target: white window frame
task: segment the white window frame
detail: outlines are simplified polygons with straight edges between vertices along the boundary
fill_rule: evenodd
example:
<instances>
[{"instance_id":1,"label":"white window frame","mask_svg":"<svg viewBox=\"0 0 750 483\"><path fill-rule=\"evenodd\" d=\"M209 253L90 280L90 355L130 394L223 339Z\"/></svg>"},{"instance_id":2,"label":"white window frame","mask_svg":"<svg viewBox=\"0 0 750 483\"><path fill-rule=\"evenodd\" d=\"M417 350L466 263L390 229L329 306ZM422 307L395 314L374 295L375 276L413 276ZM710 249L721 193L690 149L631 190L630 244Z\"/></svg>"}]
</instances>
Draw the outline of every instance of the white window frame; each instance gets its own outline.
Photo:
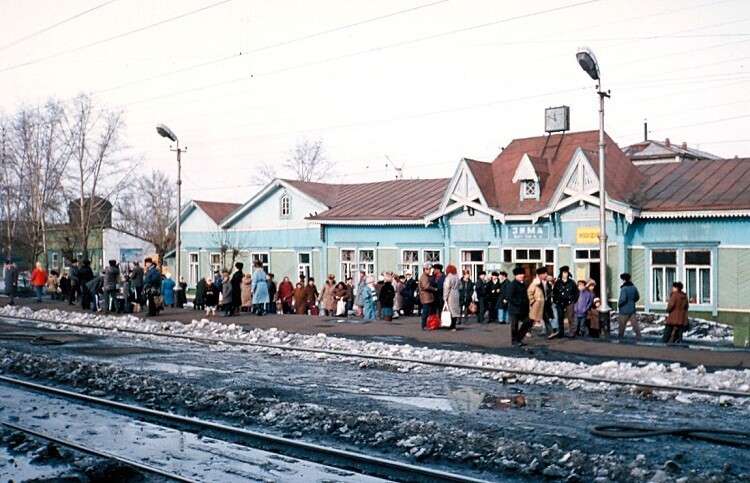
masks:
<instances>
[{"instance_id":1,"label":"white window frame","mask_svg":"<svg viewBox=\"0 0 750 483\"><path fill-rule=\"evenodd\" d=\"M196 285L199 278L199 254L196 252L188 252L188 285L192 286ZM195 260L192 258L195 257Z\"/></svg>"},{"instance_id":2,"label":"white window frame","mask_svg":"<svg viewBox=\"0 0 750 483\"><path fill-rule=\"evenodd\" d=\"M250 257L251 265L250 271L254 270L255 264L256 261L260 260L263 265L263 269L266 273L270 273L270 256L269 252L252 252ZM264 262L263 257L266 257Z\"/></svg>"},{"instance_id":3,"label":"white window frame","mask_svg":"<svg viewBox=\"0 0 750 483\"><path fill-rule=\"evenodd\" d=\"M280 199L280 219L287 219L291 217L291 197L285 193Z\"/></svg>"},{"instance_id":4,"label":"white window frame","mask_svg":"<svg viewBox=\"0 0 750 483\"><path fill-rule=\"evenodd\" d=\"M57 252L53 252L52 255L52 269L57 270L58 270L59 266L59 255Z\"/></svg>"},{"instance_id":5,"label":"white window frame","mask_svg":"<svg viewBox=\"0 0 750 483\"><path fill-rule=\"evenodd\" d=\"M213 277L215 272L217 271L221 274L223 268L221 260L221 253L217 252L213 252L209 254L209 265L211 277ZM217 257L217 262L214 262L214 257Z\"/></svg>"},{"instance_id":6,"label":"white window frame","mask_svg":"<svg viewBox=\"0 0 750 483\"><path fill-rule=\"evenodd\" d=\"M376 271L377 261L377 252L375 248L358 248L357 251L357 255L358 269L363 269L367 275L375 275ZM372 252L372 260L362 260L362 252Z\"/></svg>"},{"instance_id":7,"label":"white window frame","mask_svg":"<svg viewBox=\"0 0 750 483\"><path fill-rule=\"evenodd\" d=\"M300 275L305 275L305 280L309 279L312 274L312 252L297 252L297 268L298 280ZM300 258L304 255L308 256L307 262L303 262Z\"/></svg>"},{"instance_id":8,"label":"white window frame","mask_svg":"<svg viewBox=\"0 0 750 483\"><path fill-rule=\"evenodd\" d=\"M513 250L513 260L511 263L517 264L524 263L535 263L540 265L544 262L545 252L545 248L541 247L532 247L528 248L522 247L514 247ZM530 252L532 250L539 250L540 254L539 258L519 258L519 252L522 251Z\"/></svg>"},{"instance_id":9,"label":"white window frame","mask_svg":"<svg viewBox=\"0 0 750 483\"><path fill-rule=\"evenodd\" d=\"M422 250L422 257L423 263L430 263L434 264L438 263L442 264L442 249L433 249L429 248ZM437 258L428 256L428 253L433 254L437 254Z\"/></svg>"},{"instance_id":10,"label":"white window frame","mask_svg":"<svg viewBox=\"0 0 750 483\"><path fill-rule=\"evenodd\" d=\"M591 252L599 252L601 250L597 248L594 249L590 248L574 248L574 261L578 263L582 263L599 262L601 261L600 253L599 256L592 256L595 255ZM579 252L586 252L587 256L583 257L579 257Z\"/></svg>"},{"instance_id":11,"label":"white window frame","mask_svg":"<svg viewBox=\"0 0 750 483\"><path fill-rule=\"evenodd\" d=\"M539 181L532 179L527 179L525 180L520 180L520 199L523 200L531 199L535 200L539 200Z\"/></svg>"},{"instance_id":12,"label":"white window frame","mask_svg":"<svg viewBox=\"0 0 750 483\"><path fill-rule=\"evenodd\" d=\"M708 249L691 249L693 248L682 251L684 290L691 306L712 306L714 293L713 286L713 263L714 259L712 250ZM709 256L709 261L708 265L689 264L686 262L687 254L695 252L707 252ZM696 284L695 289L697 293L695 300L691 299L691 295L692 287L689 287L688 276L688 271L695 271L695 276ZM707 289L709 294L707 303L700 301L703 290L705 286L701 274L706 271L708 275Z\"/></svg>"},{"instance_id":13,"label":"white window frame","mask_svg":"<svg viewBox=\"0 0 750 483\"><path fill-rule=\"evenodd\" d=\"M355 283L359 281L356 275L358 269L357 264L357 252L356 248L346 247L339 248L339 270L340 280L345 280L349 277L352 277ZM343 255L344 252L351 252L352 256L350 260L344 260Z\"/></svg>"},{"instance_id":14,"label":"white window frame","mask_svg":"<svg viewBox=\"0 0 750 483\"><path fill-rule=\"evenodd\" d=\"M419 274L421 271L421 266L420 262L422 258L419 249L409 248L401 249L400 254L400 262L398 266L399 270L401 274L405 274L406 272L410 272L413 274ZM416 259L407 260L405 256L407 252L412 252L416 253Z\"/></svg>"},{"instance_id":15,"label":"white window frame","mask_svg":"<svg viewBox=\"0 0 750 483\"><path fill-rule=\"evenodd\" d=\"M650 249L648 254L650 283L649 297L652 304L666 304L670 296L673 282L677 279L679 256L679 251L675 248L659 248L657 249ZM675 256L675 264L653 264L653 256L654 252L674 252ZM660 278L662 285L661 290L661 294L657 294L656 275L657 270L661 273ZM668 270L673 274L673 280L669 282ZM662 300L657 300L657 295L661 295Z\"/></svg>"},{"instance_id":16,"label":"white window frame","mask_svg":"<svg viewBox=\"0 0 750 483\"><path fill-rule=\"evenodd\" d=\"M468 249L459 249L460 265L461 275L464 270L469 270L471 279L471 280L478 280L478 273L485 270L486 262L486 253L484 249L474 249L468 248ZM472 252L477 252L482 254L481 260L479 261L464 260L466 254L468 254Z\"/></svg>"}]
</instances>

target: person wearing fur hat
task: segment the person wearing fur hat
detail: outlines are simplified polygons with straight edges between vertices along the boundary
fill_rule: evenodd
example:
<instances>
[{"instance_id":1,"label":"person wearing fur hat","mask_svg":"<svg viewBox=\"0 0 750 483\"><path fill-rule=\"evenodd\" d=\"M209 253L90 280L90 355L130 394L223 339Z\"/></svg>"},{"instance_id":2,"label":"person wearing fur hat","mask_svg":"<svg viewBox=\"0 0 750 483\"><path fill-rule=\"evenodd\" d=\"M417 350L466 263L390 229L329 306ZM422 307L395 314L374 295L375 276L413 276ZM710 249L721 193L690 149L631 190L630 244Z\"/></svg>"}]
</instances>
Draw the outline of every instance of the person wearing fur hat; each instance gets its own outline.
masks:
<instances>
[{"instance_id":1,"label":"person wearing fur hat","mask_svg":"<svg viewBox=\"0 0 750 483\"><path fill-rule=\"evenodd\" d=\"M551 324L545 313L547 289L546 291L548 273L546 267L539 267L536 271L536 276L531 282L527 291L530 307L529 316L533 323L543 322L546 334L551 334L553 331Z\"/></svg>"},{"instance_id":2,"label":"person wearing fur hat","mask_svg":"<svg viewBox=\"0 0 750 483\"><path fill-rule=\"evenodd\" d=\"M570 270L568 266L561 266L558 279L555 284L553 290L553 301L557 305L558 319L558 331L551 334L548 338L550 339L558 337L561 338L565 336L565 320L569 325L569 337L575 337L576 333L576 325L574 315L574 304L578 299L579 293L577 285L570 275Z\"/></svg>"},{"instance_id":3,"label":"person wearing fur hat","mask_svg":"<svg viewBox=\"0 0 750 483\"><path fill-rule=\"evenodd\" d=\"M524 341L525 336L532 327L533 323L529 318L530 307L527 287L524 282L525 274L525 270L521 267L516 267L513 271L514 279L506 287L502 297L503 299L508 301L508 311L510 319L511 329L511 341L514 346L522 346L527 344Z\"/></svg>"},{"instance_id":4,"label":"person wearing fur hat","mask_svg":"<svg viewBox=\"0 0 750 483\"><path fill-rule=\"evenodd\" d=\"M683 284L677 280L672 286L672 292L666 310L668 314L662 341L666 343L676 343L682 341L682 333L689 326L688 313L689 303L686 295L683 291Z\"/></svg>"}]
</instances>

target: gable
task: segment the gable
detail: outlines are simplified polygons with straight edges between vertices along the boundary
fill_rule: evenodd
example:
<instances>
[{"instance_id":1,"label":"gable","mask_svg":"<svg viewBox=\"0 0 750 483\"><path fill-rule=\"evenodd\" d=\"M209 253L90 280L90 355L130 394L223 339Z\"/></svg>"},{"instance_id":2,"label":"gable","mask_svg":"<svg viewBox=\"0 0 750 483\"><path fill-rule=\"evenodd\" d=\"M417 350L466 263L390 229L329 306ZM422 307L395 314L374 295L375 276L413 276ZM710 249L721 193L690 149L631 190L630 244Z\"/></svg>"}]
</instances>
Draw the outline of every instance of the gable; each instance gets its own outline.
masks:
<instances>
[{"instance_id":1,"label":"gable","mask_svg":"<svg viewBox=\"0 0 750 483\"><path fill-rule=\"evenodd\" d=\"M293 188L280 184L257 199L238 216L231 221L231 228L238 230L268 230L292 228L305 228L311 225L305 218L326 210L325 206L311 199L304 194ZM283 205L288 208L288 214L282 214L282 200L285 196L288 204Z\"/></svg>"},{"instance_id":2,"label":"gable","mask_svg":"<svg viewBox=\"0 0 750 483\"><path fill-rule=\"evenodd\" d=\"M502 217L503 215L495 211L488 203L484 193L468 164L466 159L462 159L446 190L439 208L435 211L425 216L425 221L429 222L447 214L453 213L459 210L469 211L473 213L478 211L491 216Z\"/></svg>"},{"instance_id":3,"label":"gable","mask_svg":"<svg viewBox=\"0 0 750 483\"><path fill-rule=\"evenodd\" d=\"M181 232L201 232L215 230L218 228L217 223L202 210L194 206L189 209L188 213L183 215L181 222Z\"/></svg>"},{"instance_id":4,"label":"gable","mask_svg":"<svg viewBox=\"0 0 750 483\"><path fill-rule=\"evenodd\" d=\"M516 183L523 180L530 180L539 181L539 176L535 169L531 160L528 154L524 153L513 176L512 182Z\"/></svg>"}]
</instances>

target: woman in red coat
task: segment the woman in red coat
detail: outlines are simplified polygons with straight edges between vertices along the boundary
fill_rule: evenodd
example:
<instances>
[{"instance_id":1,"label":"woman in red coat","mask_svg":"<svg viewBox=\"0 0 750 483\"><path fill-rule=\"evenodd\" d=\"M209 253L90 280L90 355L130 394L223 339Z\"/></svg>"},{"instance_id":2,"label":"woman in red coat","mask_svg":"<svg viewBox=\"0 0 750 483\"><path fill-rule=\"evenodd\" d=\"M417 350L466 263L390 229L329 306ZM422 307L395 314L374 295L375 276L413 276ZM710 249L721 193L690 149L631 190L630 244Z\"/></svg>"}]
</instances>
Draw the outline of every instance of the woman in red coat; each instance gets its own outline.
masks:
<instances>
[{"instance_id":1,"label":"woman in red coat","mask_svg":"<svg viewBox=\"0 0 750 483\"><path fill-rule=\"evenodd\" d=\"M46 285L48 278L46 271L42 267L41 262L37 262L34 270L31 275L30 281L36 292L36 296L37 302L42 302L43 287Z\"/></svg>"},{"instance_id":2,"label":"woman in red coat","mask_svg":"<svg viewBox=\"0 0 750 483\"><path fill-rule=\"evenodd\" d=\"M282 313L287 314L290 312L291 308L294 290L294 287L291 283L288 277L284 277L281 283L279 284L277 292L277 299L281 302L282 308Z\"/></svg>"},{"instance_id":3,"label":"woman in red coat","mask_svg":"<svg viewBox=\"0 0 750 483\"><path fill-rule=\"evenodd\" d=\"M668 315L666 321L665 331L663 337L663 342L670 343L681 342L683 331L689 327L688 316L688 300L686 295L682 290L684 285L680 282L674 282L672 288L672 292L668 301L667 310Z\"/></svg>"}]
</instances>

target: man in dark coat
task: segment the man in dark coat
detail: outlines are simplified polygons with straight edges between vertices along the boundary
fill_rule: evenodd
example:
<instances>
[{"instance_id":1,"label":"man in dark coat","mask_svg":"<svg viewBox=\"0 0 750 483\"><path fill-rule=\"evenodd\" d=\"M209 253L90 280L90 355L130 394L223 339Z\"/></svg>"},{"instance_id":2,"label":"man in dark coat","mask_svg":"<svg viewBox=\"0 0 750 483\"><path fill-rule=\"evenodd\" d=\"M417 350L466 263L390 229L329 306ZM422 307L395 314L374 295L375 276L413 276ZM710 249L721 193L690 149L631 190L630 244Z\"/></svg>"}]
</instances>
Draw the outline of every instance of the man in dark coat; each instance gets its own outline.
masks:
<instances>
[{"instance_id":1,"label":"man in dark coat","mask_svg":"<svg viewBox=\"0 0 750 483\"><path fill-rule=\"evenodd\" d=\"M521 346L526 345L524 339L526 335L532 327L533 323L529 318L529 314L530 308L526 285L524 284L525 270L521 267L517 267L513 269L514 280L506 286L502 299L508 300L508 310L511 327L511 337L513 346Z\"/></svg>"},{"instance_id":2,"label":"man in dark coat","mask_svg":"<svg viewBox=\"0 0 750 483\"><path fill-rule=\"evenodd\" d=\"M14 305L14 297L18 282L18 270L16 266L11 259L6 259L5 263L6 263L4 275L5 292L9 299L9 305Z\"/></svg>"},{"instance_id":3,"label":"man in dark coat","mask_svg":"<svg viewBox=\"0 0 750 483\"><path fill-rule=\"evenodd\" d=\"M207 282L205 278L200 278L197 282L196 286L196 290L195 297L193 303L195 310L202 310L208 305L205 299L206 295ZM212 285L212 290L216 287Z\"/></svg>"},{"instance_id":4,"label":"man in dark coat","mask_svg":"<svg viewBox=\"0 0 750 483\"><path fill-rule=\"evenodd\" d=\"M498 322L498 309L502 307L503 299L501 296L501 291L502 287L499 278L499 273L495 271L492 271L490 280L486 284L485 292L487 309L489 310L488 323L494 323Z\"/></svg>"},{"instance_id":5,"label":"man in dark coat","mask_svg":"<svg viewBox=\"0 0 750 483\"><path fill-rule=\"evenodd\" d=\"M143 282L144 282L144 294L146 297L148 309L147 316L156 316L158 312L156 304L155 297L160 294L162 278L151 258L146 258L144 262L146 269Z\"/></svg>"},{"instance_id":6,"label":"man in dark coat","mask_svg":"<svg viewBox=\"0 0 750 483\"><path fill-rule=\"evenodd\" d=\"M144 272L143 268L140 266L138 261L134 261L133 265L131 281L132 287L135 291L136 295L136 299L139 304L143 302Z\"/></svg>"},{"instance_id":7,"label":"man in dark coat","mask_svg":"<svg viewBox=\"0 0 750 483\"><path fill-rule=\"evenodd\" d=\"M117 310L117 294L120 272L116 260L110 260L109 265L105 270L105 277L103 290L104 294L103 300L104 312L107 313Z\"/></svg>"},{"instance_id":8,"label":"man in dark coat","mask_svg":"<svg viewBox=\"0 0 750 483\"><path fill-rule=\"evenodd\" d=\"M81 286L79 273L78 260L73 258L69 271L69 288L67 300L69 305L73 305L77 302L77 297L81 292Z\"/></svg>"},{"instance_id":9,"label":"man in dark coat","mask_svg":"<svg viewBox=\"0 0 750 483\"><path fill-rule=\"evenodd\" d=\"M85 284L86 289L91 299L91 304L90 309L96 312L102 310L101 305L101 300L99 297L103 291L104 285L104 281L105 277L103 272L94 277Z\"/></svg>"},{"instance_id":10,"label":"man in dark coat","mask_svg":"<svg viewBox=\"0 0 750 483\"><path fill-rule=\"evenodd\" d=\"M578 298L579 292L577 284L570 276L570 271L568 266L561 266L560 273L558 278L554 285L553 292L553 300L557 307L558 319L558 331L551 334L548 339L565 337L564 324L566 318L569 324L570 337L575 337L576 327L575 319L573 311L574 305Z\"/></svg>"},{"instance_id":11,"label":"man in dark coat","mask_svg":"<svg viewBox=\"0 0 750 483\"><path fill-rule=\"evenodd\" d=\"M266 313L272 314L276 313L276 298L277 286L275 280L274 281L275 276L272 272L267 275L267 284L269 299L269 301L266 305Z\"/></svg>"},{"instance_id":12,"label":"man in dark coat","mask_svg":"<svg viewBox=\"0 0 750 483\"><path fill-rule=\"evenodd\" d=\"M241 305L241 297L238 295L241 294L241 285L244 274L242 270L244 266L244 264L238 261L235 265L236 270L232 276L230 281L232 288L232 306L235 312L239 312L239 309Z\"/></svg>"},{"instance_id":13,"label":"man in dark coat","mask_svg":"<svg viewBox=\"0 0 750 483\"><path fill-rule=\"evenodd\" d=\"M405 272L404 287L402 291L402 308L404 316L409 316L413 315L415 300L418 288L418 283L413 277L411 272Z\"/></svg>"},{"instance_id":14,"label":"man in dark coat","mask_svg":"<svg viewBox=\"0 0 750 483\"><path fill-rule=\"evenodd\" d=\"M84 260L78 271L78 279L81 291L81 301L83 309L91 309L94 295L88 289L87 284L94 278L94 274L90 266L90 260Z\"/></svg>"}]
</instances>

